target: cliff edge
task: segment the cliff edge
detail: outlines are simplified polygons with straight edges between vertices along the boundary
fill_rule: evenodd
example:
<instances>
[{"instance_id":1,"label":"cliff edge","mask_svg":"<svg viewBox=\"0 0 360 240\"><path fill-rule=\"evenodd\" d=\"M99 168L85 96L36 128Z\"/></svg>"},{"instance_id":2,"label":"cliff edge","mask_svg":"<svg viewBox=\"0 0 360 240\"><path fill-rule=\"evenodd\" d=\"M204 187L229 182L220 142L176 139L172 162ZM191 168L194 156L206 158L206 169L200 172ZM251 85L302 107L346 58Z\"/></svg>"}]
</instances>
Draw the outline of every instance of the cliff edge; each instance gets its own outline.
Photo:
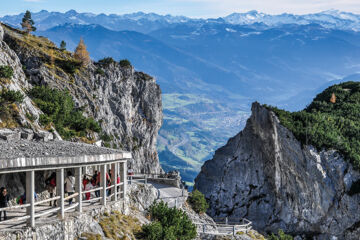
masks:
<instances>
[{"instance_id":1,"label":"cliff edge","mask_svg":"<svg viewBox=\"0 0 360 240\"><path fill-rule=\"evenodd\" d=\"M215 217L246 218L252 221L254 228L262 232L276 232L279 228L292 235L320 239L357 239L360 235L360 193L349 194L351 188L360 178L359 172L354 170L351 164L346 162L342 156L334 150L318 151L312 146L301 144L288 129L281 125L275 113L257 103L253 103L252 108L252 115L248 120L245 129L229 140L225 146L217 150L213 158L205 163L195 181L195 188L204 193L210 204L209 215Z\"/></svg>"}]
</instances>

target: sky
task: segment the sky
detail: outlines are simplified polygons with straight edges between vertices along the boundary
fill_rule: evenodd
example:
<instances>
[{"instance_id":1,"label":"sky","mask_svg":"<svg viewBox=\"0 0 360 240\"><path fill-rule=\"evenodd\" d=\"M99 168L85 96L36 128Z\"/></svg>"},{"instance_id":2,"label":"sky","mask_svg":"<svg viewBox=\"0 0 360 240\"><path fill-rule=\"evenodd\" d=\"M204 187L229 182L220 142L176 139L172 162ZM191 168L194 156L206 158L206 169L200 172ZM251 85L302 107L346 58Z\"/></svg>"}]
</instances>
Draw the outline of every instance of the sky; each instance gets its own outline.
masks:
<instances>
[{"instance_id":1,"label":"sky","mask_svg":"<svg viewBox=\"0 0 360 240\"><path fill-rule=\"evenodd\" d=\"M311 13L334 9L356 13L360 13L360 0L0 0L0 16L18 14L28 9L33 12L37 12L43 10L65 12L71 9L81 12L103 13L108 14L114 13L117 14L131 13L140 11L147 12L154 12L160 14L182 15L190 17L222 17L235 12L246 12L251 10L255 10L271 14L278 14L286 12L298 14Z\"/></svg>"}]
</instances>

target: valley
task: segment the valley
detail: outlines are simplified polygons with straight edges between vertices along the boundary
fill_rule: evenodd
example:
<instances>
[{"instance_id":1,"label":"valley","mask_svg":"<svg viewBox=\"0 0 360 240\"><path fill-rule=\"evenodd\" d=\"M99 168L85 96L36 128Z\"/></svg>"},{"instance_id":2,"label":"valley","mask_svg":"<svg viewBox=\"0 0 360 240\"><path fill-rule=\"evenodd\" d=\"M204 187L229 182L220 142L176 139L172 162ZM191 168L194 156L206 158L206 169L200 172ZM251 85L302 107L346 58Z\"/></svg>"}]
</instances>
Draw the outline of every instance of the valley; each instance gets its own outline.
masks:
<instances>
[{"instance_id":1,"label":"valley","mask_svg":"<svg viewBox=\"0 0 360 240\"><path fill-rule=\"evenodd\" d=\"M204 162L212 157L214 150L226 144L227 139L233 136L243 128L250 113L250 105L254 100L290 110L300 110L310 103L315 93L343 79L358 81L360 78L356 73L360 71L360 34L357 30L360 25L359 15L333 11L307 15L270 15L257 12L237 13L219 19L201 19L142 13L119 15L92 14L69 11L65 13L41 11L32 15L38 27L36 34L47 37L59 45L63 39L67 44L67 49L73 50L82 36L93 59L98 60L109 56L117 60L128 58L136 69L140 69L154 76L162 91L164 119L157 143L161 163L165 170L179 170L185 181L190 185ZM0 20L15 26L20 22L22 14L10 16L4 16Z\"/></svg>"}]
</instances>

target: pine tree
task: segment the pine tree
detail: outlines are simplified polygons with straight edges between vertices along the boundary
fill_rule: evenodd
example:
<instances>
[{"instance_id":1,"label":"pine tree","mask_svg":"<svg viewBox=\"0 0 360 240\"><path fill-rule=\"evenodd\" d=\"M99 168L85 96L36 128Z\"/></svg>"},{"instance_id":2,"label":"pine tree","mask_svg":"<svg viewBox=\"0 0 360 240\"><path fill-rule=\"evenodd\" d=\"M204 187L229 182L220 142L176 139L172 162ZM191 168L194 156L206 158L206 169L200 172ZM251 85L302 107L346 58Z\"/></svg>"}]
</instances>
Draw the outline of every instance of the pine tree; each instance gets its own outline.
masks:
<instances>
[{"instance_id":1,"label":"pine tree","mask_svg":"<svg viewBox=\"0 0 360 240\"><path fill-rule=\"evenodd\" d=\"M332 95L330 99L331 104L332 103L336 103L336 96L333 92Z\"/></svg>"},{"instance_id":2,"label":"pine tree","mask_svg":"<svg viewBox=\"0 0 360 240\"><path fill-rule=\"evenodd\" d=\"M66 51L66 42L65 41L61 41L60 46L60 50L64 51L65 49Z\"/></svg>"},{"instance_id":3,"label":"pine tree","mask_svg":"<svg viewBox=\"0 0 360 240\"><path fill-rule=\"evenodd\" d=\"M75 51L74 55L75 59L79 60L82 64L84 66L88 66L90 62L90 57L83 39L81 38L79 43Z\"/></svg>"},{"instance_id":4,"label":"pine tree","mask_svg":"<svg viewBox=\"0 0 360 240\"><path fill-rule=\"evenodd\" d=\"M33 20L32 19L30 11L26 11L26 12L22 20L21 27L22 25L23 30L27 32L28 33L35 31L36 31L36 27L34 27L34 23L35 24Z\"/></svg>"}]
</instances>

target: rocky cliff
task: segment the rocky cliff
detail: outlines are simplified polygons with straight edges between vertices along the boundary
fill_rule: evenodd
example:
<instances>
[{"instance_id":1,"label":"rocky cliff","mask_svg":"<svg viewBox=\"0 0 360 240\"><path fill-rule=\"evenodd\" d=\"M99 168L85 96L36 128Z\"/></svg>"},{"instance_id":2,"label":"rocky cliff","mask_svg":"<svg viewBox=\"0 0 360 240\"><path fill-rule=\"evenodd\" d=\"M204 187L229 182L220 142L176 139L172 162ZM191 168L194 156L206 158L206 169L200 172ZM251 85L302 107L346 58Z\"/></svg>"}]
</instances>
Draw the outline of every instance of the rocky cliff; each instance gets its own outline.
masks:
<instances>
[{"instance_id":1,"label":"rocky cliff","mask_svg":"<svg viewBox=\"0 0 360 240\"><path fill-rule=\"evenodd\" d=\"M1 79L0 90L6 89L19 91L25 96L25 100L20 104L13 104L13 114L2 115L0 122L1 128L21 129L28 128L36 133L46 130L50 130L54 136L60 138L54 126L41 126L39 116L43 113L27 95L28 91L35 86L47 86L51 88L67 91L71 96L77 109L81 109L84 116L94 118L100 125L102 130L98 132L87 132L85 137L72 137L71 141L85 141L93 144L102 138L104 146L119 148L133 152L134 159L130 166L138 171L158 172L162 171L160 166L156 149L156 139L162 123L162 114L161 91L153 78L144 73L136 71L132 66L122 66L117 62L111 61L100 63L91 62L87 67L80 67L74 59L72 53L58 49L54 44L45 38L28 35L4 25L0 25L0 66L9 66L15 71L11 79Z\"/></svg>"},{"instance_id":2,"label":"rocky cliff","mask_svg":"<svg viewBox=\"0 0 360 240\"><path fill-rule=\"evenodd\" d=\"M293 135L290 131L281 125L275 114L257 103L252 105L252 115L248 120L245 129L229 140L225 146L217 150L213 159L205 163L196 179L195 187L204 193L210 204L209 215L214 216L236 218L246 218L252 221L254 228L263 232L276 232L279 228L291 234L318 239L359 239L360 233L360 194L348 192L353 184L357 185L360 175L349 163L345 162L342 156L334 150L324 151L318 151L312 146L303 146Z\"/></svg>"}]
</instances>

